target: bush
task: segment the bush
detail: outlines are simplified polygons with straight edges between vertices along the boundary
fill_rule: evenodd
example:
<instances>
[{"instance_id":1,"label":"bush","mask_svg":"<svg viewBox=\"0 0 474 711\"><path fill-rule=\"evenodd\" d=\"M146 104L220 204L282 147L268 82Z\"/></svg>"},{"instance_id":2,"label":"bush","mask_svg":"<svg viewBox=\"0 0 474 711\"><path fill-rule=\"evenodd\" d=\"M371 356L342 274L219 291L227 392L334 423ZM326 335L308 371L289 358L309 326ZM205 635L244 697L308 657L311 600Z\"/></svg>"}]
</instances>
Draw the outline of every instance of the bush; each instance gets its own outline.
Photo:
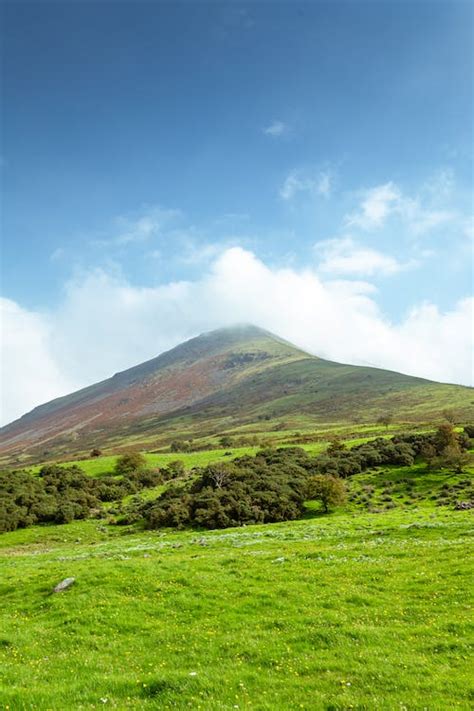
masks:
<instances>
[{"instance_id":1,"label":"bush","mask_svg":"<svg viewBox=\"0 0 474 711\"><path fill-rule=\"evenodd\" d=\"M295 519L302 515L306 491L307 472L294 461L296 455L286 450L264 450L254 457L243 457L233 462L212 464L202 469L196 480L182 487L175 486L168 489L156 500L144 505L143 511L147 527L172 526L181 528L189 524L206 528L221 528L252 523L263 523ZM311 461L303 451L299 450L298 457Z\"/></svg>"},{"instance_id":2,"label":"bush","mask_svg":"<svg viewBox=\"0 0 474 711\"><path fill-rule=\"evenodd\" d=\"M126 475L132 472L142 469L146 466L146 458L140 453L135 451L131 451L119 456L115 464L114 471L116 475Z\"/></svg>"}]
</instances>

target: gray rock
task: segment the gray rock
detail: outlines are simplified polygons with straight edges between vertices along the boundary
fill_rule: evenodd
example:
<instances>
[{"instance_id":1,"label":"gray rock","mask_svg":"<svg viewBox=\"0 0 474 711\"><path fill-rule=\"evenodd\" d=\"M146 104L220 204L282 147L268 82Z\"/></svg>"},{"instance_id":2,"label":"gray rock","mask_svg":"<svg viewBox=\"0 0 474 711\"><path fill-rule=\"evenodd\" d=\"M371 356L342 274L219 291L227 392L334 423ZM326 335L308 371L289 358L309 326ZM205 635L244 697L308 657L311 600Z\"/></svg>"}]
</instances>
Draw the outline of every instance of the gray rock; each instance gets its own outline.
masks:
<instances>
[{"instance_id":1,"label":"gray rock","mask_svg":"<svg viewBox=\"0 0 474 711\"><path fill-rule=\"evenodd\" d=\"M75 578L71 577L70 577L63 580L54 587L53 592L56 593L63 591L69 588L75 582Z\"/></svg>"}]
</instances>

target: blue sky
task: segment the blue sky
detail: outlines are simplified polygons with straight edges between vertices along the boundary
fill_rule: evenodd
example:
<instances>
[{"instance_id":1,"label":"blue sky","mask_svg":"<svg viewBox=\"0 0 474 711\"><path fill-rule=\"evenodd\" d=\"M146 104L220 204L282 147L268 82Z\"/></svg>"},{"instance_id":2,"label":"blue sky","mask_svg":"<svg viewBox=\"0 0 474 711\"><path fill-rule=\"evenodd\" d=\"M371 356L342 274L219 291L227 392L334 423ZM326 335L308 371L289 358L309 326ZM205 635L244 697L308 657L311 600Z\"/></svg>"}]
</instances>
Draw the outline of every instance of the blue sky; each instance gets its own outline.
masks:
<instances>
[{"instance_id":1,"label":"blue sky","mask_svg":"<svg viewBox=\"0 0 474 711\"><path fill-rule=\"evenodd\" d=\"M203 282L229 250L240 248L275 274L287 269L302 279L308 269L330 290L339 282L369 296L381 319L395 329L404 324L412 311L430 305L440 314L453 314L472 291L472 31L473 9L471 2L439 1L207 3L203 2L41 2L3 3L2 221L3 241L2 296L24 316L40 319L57 371L69 370L64 382L78 386L107 373L107 360L100 371L75 373L70 356L59 355L57 343L66 339L57 322L94 276L118 281L132 293ZM153 352L202 326L181 308L182 330L163 342L151 339L140 351L124 352L120 365ZM357 361L358 356L339 352L330 338L311 347ZM217 314L201 325L215 327L224 319ZM152 314L161 329L169 329L169 323ZM381 356L375 363L396 367ZM445 376L466 381L465 374ZM228 317L240 316L238 307Z\"/></svg>"}]
</instances>

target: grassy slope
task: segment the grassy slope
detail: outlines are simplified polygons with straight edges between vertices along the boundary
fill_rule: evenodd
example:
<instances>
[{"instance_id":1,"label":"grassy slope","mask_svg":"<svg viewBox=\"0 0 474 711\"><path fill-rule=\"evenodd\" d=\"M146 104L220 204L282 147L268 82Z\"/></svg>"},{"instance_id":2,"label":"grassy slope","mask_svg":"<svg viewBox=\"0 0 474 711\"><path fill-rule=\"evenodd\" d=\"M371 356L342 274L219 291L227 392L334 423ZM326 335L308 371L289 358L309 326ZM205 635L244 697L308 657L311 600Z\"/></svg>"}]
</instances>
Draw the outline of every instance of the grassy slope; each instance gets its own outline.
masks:
<instances>
[{"instance_id":1,"label":"grassy slope","mask_svg":"<svg viewBox=\"0 0 474 711\"><path fill-rule=\"evenodd\" d=\"M5 428L2 435L7 438L19 428L33 423L41 414L57 411L56 434L52 440L47 432L44 441L24 448L20 441L10 450L6 444L2 465L33 463L46 457L65 458L71 455L82 456L94 447L112 452L126 446L154 449L165 446L176 437L192 437L199 441L227 431L257 430L269 417L272 429L279 423L289 429L307 429L345 422L373 422L382 414L389 412L397 422L439 421L443 409L455 410L459 421L469 422L474 416L474 395L472 389L454 385L444 385L375 368L343 365L308 356L296 348L253 328L241 342L238 329L225 332L216 332L181 345L177 349L101 383L38 408L20 421ZM198 402L188 406L175 404L176 409L161 415L153 411L153 382L166 373L174 375L169 383L170 391L179 391L190 364L197 360L208 365L221 385ZM102 409L98 404L104 391L115 393L122 387L125 398L144 395L142 385L150 386L148 415L139 409L129 417L121 417L82 429L76 424L69 429L62 421L61 408L85 398L89 403L86 420ZM249 353L260 354L263 358L244 361ZM230 359L232 367L221 368ZM111 415L117 412L115 406L110 408Z\"/></svg>"},{"instance_id":2,"label":"grassy slope","mask_svg":"<svg viewBox=\"0 0 474 711\"><path fill-rule=\"evenodd\" d=\"M469 605L471 514L437 506L427 495L439 494L448 481L452 498L465 495L459 477L425 472L418 467L389 469L351 479L351 499L345 511L291 523L203 533L130 532L92 520L59 527L38 527L1 536L2 562L0 642L3 673L0 705L13 709L124 708L184 709L308 709L472 709L468 655L470 624ZM78 582L64 594L50 595L52 585L71 574ZM387 488L397 508L377 514L368 513L365 507L384 507Z\"/></svg>"},{"instance_id":3,"label":"grassy slope","mask_svg":"<svg viewBox=\"0 0 474 711\"><path fill-rule=\"evenodd\" d=\"M253 455L262 447L256 446L221 448L185 453L155 452L143 452L148 465L152 467L165 467L171 462L181 460L187 469L202 466L218 461L230 461L235 458L247 455ZM112 472L116 461L119 455L107 455L88 459L63 461L59 462L62 466L77 465L87 474L91 476L98 476ZM299 446L310 454L316 454L325 450L328 443L326 438L306 443L301 443L288 441L282 442L277 441L281 438L281 432L269 433L268 439L276 446ZM379 436L389 436L399 429L394 427L381 429L374 427L370 429L359 428L358 433L367 435L354 437L354 431L347 442L347 446L354 446L373 439L374 431ZM37 473L43 464L39 464L28 468L31 473ZM286 433L284 440L288 440L288 433Z\"/></svg>"}]
</instances>

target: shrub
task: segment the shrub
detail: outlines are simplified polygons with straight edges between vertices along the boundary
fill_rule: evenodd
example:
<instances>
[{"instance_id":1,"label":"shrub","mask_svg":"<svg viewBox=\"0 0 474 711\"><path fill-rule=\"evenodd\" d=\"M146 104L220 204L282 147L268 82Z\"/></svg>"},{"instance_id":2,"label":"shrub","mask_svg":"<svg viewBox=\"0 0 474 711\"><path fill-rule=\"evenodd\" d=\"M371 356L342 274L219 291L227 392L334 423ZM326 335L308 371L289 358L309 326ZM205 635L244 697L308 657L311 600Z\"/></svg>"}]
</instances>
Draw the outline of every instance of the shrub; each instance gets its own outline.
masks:
<instances>
[{"instance_id":1,"label":"shrub","mask_svg":"<svg viewBox=\"0 0 474 711\"><path fill-rule=\"evenodd\" d=\"M116 475L126 475L132 472L142 469L146 466L146 458L139 452L132 451L122 454L124 455L119 456L115 464L114 471Z\"/></svg>"}]
</instances>

